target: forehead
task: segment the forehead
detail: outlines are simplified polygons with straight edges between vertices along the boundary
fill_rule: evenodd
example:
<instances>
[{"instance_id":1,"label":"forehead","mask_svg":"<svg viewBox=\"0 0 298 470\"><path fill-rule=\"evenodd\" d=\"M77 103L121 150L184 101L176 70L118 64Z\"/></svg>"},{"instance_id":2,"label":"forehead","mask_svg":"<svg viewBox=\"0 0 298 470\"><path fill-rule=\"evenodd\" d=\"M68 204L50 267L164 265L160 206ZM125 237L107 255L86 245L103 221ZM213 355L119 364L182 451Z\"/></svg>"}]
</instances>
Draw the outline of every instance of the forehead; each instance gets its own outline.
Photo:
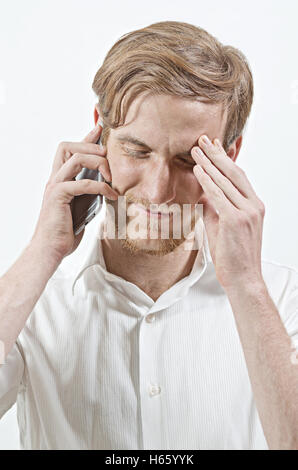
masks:
<instances>
[{"instance_id":1,"label":"forehead","mask_svg":"<svg viewBox=\"0 0 298 470\"><path fill-rule=\"evenodd\" d=\"M203 133L207 133L211 139L217 137L222 139L226 122L226 111L221 103L212 103L200 100L196 101L168 95L152 95L143 93L136 98L131 104L127 113L124 125L116 129L111 130L117 137L127 133L128 131L136 137L151 143L173 142L178 139L186 145L199 138Z\"/></svg>"}]
</instances>

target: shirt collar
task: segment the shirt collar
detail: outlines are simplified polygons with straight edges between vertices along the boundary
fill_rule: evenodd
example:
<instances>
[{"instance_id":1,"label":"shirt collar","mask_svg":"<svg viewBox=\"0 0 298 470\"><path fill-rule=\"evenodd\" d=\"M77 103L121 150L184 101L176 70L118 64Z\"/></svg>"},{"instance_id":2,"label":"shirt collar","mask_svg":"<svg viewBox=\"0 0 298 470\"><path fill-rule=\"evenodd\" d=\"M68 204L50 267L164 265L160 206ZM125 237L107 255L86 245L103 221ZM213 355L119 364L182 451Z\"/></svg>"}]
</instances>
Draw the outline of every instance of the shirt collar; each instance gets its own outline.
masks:
<instances>
[{"instance_id":1,"label":"shirt collar","mask_svg":"<svg viewBox=\"0 0 298 470\"><path fill-rule=\"evenodd\" d=\"M71 291L73 296L76 291L76 285L80 279L88 272L89 268L94 268L92 274L105 278L109 282L120 292L126 296L129 292L134 302L139 302L140 305L145 304L147 308L152 308L155 304L158 309L165 307L184 296L192 285L203 275L207 267L208 263L212 263L208 242L206 230L202 218L198 219L195 229L198 242L201 242L201 246L197 245L199 249L190 274L176 283L159 297L155 303L153 300L134 284L114 274L107 271L102 251L101 240L103 231L106 212L106 204L105 201L98 216L98 223L95 227L95 233L92 231L90 246L83 261L75 271L71 278Z\"/></svg>"}]
</instances>

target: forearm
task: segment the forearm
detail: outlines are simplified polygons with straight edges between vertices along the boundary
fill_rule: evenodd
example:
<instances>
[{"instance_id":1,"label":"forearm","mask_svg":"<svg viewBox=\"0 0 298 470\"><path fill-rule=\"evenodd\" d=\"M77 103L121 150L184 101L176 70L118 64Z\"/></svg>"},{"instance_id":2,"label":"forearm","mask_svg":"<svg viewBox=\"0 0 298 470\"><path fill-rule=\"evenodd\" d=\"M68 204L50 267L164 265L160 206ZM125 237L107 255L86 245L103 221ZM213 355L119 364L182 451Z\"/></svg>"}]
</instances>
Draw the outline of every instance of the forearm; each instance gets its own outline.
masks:
<instances>
[{"instance_id":1,"label":"forearm","mask_svg":"<svg viewBox=\"0 0 298 470\"><path fill-rule=\"evenodd\" d=\"M293 347L291 339L287 333L281 320L278 311L267 290L265 283L261 283L256 286L237 286L227 293L234 315L243 349L256 404L267 442L270 449L298 449L298 365L291 360L293 356Z\"/></svg>"},{"instance_id":2,"label":"forearm","mask_svg":"<svg viewBox=\"0 0 298 470\"><path fill-rule=\"evenodd\" d=\"M0 327L1 355L4 347L4 356L6 357L16 340L24 326L28 317L42 293L49 279L58 267L59 263L44 250L40 247L29 244L24 250L20 256L10 268L0 279ZM0 356L0 366L4 361Z\"/></svg>"}]
</instances>

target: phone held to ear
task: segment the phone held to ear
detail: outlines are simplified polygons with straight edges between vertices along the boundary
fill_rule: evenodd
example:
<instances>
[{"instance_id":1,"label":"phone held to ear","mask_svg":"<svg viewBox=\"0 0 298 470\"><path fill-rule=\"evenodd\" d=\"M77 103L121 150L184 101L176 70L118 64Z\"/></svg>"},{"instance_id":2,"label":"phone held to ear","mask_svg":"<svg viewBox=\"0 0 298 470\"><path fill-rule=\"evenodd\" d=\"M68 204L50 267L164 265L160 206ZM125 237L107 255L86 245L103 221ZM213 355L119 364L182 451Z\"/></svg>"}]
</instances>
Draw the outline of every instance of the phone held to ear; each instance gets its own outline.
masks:
<instances>
[{"instance_id":1,"label":"phone held to ear","mask_svg":"<svg viewBox=\"0 0 298 470\"><path fill-rule=\"evenodd\" d=\"M95 216L100 210L102 206L103 202L103 196L100 194L82 194L73 198L70 205L72 214L74 235L79 234L84 228ZM80 173L76 176L76 180L85 179L89 179L99 181L105 181L102 175L98 170L94 170L83 168ZM96 144L101 145L101 136Z\"/></svg>"}]
</instances>

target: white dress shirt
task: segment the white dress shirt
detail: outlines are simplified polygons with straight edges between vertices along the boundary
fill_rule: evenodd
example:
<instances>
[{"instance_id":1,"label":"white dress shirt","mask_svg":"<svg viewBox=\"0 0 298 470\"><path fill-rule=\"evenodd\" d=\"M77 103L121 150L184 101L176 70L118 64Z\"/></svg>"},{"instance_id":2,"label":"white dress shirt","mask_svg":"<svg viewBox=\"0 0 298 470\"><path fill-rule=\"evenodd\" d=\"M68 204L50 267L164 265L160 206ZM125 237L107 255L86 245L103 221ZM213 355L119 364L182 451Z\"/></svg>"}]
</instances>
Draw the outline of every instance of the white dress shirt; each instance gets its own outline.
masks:
<instances>
[{"instance_id":1,"label":"white dress shirt","mask_svg":"<svg viewBox=\"0 0 298 470\"><path fill-rule=\"evenodd\" d=\"M106 270L97 229L103 227L104 209L100 213L89 238L90 248L83 262L77 269L62 269L62 264L50 280L0 370L0 418L17 400L17 412L21 449L106 449L110 450L139 449L199 449L268 449L255 403L242 348L231 307L226 295L216 278L204 227L203 249L199 251L190 274L171 287L155 301L134 284ZM289 335L298 339L298 270L262 259L263 277Z\"/></svg>"}]
</instances>

